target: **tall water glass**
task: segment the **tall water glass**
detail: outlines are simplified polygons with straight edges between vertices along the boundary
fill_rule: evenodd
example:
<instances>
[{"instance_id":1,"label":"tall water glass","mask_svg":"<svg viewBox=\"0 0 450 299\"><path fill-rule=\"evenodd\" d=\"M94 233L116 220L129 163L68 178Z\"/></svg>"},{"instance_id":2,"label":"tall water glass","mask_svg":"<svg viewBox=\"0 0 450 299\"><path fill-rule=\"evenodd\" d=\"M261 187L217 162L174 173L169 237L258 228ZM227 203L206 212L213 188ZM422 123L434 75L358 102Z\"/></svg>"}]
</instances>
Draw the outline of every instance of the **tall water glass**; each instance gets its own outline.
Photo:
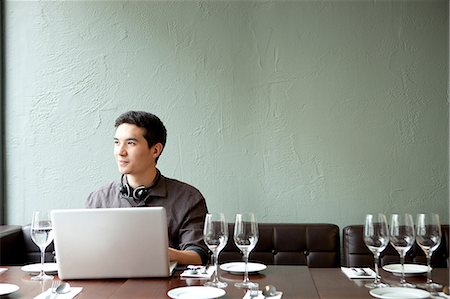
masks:
<instances>
[{"instance_id":1,"label":"tall water glass","mask_svg":"<svg viewBox=\"0 0 450 299\"><path fill-rule=\"evenodd\" d=\"M248 263L249 253L253 250L257 243L259 234L256 219L253 213L245 213L241 214L236 215L234 230L234 241L237 247L239 248L243 255L244 263L244 278L242 282L235 283L235 286L239 288L253 289L258 287L258 284L250 281L248 277Z\"/></svg>"},{"instance_id":2,"label":"tall water glass","mask_svg":"<svg viewBox=\"0 0 450 299\"><path fill-rule=\"evenodd\" d=\"M407 282L405 278L404 267L405 254L409 251L414 243L415 239L414 223L411 215L407 213L403 215L397 214L391 214L390 231L390 242L400 255L401 271L401 277L400 281L399 286L404 287L415 287L415 285Z\"/></svg>"},{"instance_id":3,"label":"tall water glass","mask_svg":"<svg viewBox=\"0 0 450 299\"><path fill-rule=\"evenodd\" d=\"M441 242L441 226L440 224L439 215L434 213L428 214L418 214L416 221L416 241L417 243L425 253L427 260L428 271L427 276L427 280L425 284L419 285L419 287L425 288L432 291L436 289L442 288L442 285L433 282L431 276L431 258L433 253L439 246Z\"/></svg>"},{"instance_id":4,"label":"tall water glass","mask_svg":"<svg viewBox=\"0 0 450 299\"><path fill-rule=\"evenodd\" d=\"M53 276L45 274L44 270L45 252L46 247L51 243L53 239L53 235L52 224L50 219L50 215L48 212L38 211L34 211L31 224L31 237L34 243L40 248L41 256L41 270L39 274L31 278L33 280L38 280L40 281L45 280L49 280L53 279Z\"/></svg>"},{"instance_id":5,"label":"tall water glass","mask_svg":"<svg viewBox=\"0 0 450 299\"><path fill-rule=\"evenodd\" d=\"M220 288L225 288L228 283L219 281L218 272L218 257L220 252L225 246L228 240L228 227L223 213L211 213L206 215L205 219L203 235L204 241L205 243L212 253L212 259L214 268L214 272L212 280L205 283L205 285Z\"/></svg>"},{"instance_id":6,"label":"tall water glass","mask_svg":"<svg viewBox=\"0 0 450 299\"><path fill-rule=\"evenodd\" d=\"M375 271L376 275L373 283L366 284L366 287L371 288L387 287L388 285L381 282L378 269L379 260L380 254L387 246L389 242L389 232L386 217L384 214L380 214L376 215L369 214L365 216L364 233L364 241L366 245L373 254L374 256L374 263Z\"/></svg>"}]
</instances>

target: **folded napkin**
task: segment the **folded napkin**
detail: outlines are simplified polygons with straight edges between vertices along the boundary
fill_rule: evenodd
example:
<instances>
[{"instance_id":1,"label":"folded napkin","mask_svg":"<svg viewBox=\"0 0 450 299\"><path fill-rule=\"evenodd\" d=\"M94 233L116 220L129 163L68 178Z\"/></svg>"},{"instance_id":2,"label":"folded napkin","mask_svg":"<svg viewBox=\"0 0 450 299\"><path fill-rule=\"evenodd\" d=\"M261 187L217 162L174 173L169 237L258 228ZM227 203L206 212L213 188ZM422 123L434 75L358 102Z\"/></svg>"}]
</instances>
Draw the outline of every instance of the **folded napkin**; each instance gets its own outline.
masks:
<instances>
[{"instance_id":1,"label":"folded napkin","mask_svg":"<svg viewBox=\"0 0 450 299\"><path fill-rule=\"evenodd\" d=\"M60 299L71 299L78 295L82 290L84 288L80 287L71 287L70 291L68 293L62 294L58 294L57 298ZM48 290L42 293L35 297L33 298L36 299L50 299L54 297L54 294L51 293L51 288L48 289Z\"/></svg>"},{"instance_id":2,"label":"folded napkin","mask_svg":"<svg viewBox=\"0 0 450 299\"><path fill-rule=\"evenodd\" d=\"M266 296L262 295L262 291L254 291L248 290L243 298L244 299L281 299L282 297L283 292L279 291L278 291L276 295L271 297L264 297ZM257 296L256 294L257 292Z\"/></svg>"},{"instance_id":3,"label":"folded napkin","mask_svg":"<svg viewBox=\"0 0 450 299\"><path fill-rule=\"evenodd\" d=\"M342 272L349 278L354 279L362 279L375 278L376 274L372 269L368 268L356 268L352 267L348 268L344 267L341 267Z\"/></svg>"},{"instance_id":4,"label":"folded napkin","mask_svg":"<svg viewBox=\"0 0 450 299\"><path fill-rule=\"evenodd\" d=\"M180 274L181 279L182 278L192 278L205 279L209 279L212 275L214 272L214 267L212 266L208 267L198 266L188 266L186 270Z\"/></svg>"}]
</instances>

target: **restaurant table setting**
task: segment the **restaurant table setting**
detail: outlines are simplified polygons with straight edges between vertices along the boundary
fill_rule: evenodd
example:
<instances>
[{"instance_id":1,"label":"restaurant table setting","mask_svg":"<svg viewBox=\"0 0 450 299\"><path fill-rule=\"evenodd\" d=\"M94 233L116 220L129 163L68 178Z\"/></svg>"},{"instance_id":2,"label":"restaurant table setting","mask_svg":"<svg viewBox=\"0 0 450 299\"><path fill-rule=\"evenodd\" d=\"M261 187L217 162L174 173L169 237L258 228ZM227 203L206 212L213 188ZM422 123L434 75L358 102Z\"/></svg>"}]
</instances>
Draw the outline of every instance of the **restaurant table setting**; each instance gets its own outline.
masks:
<instances>
[{"instance_id":1,"label":"restaurant table setting","mask_svg":"<svg viewBox=\"0 0 450 299\"><path fill-rule=\"evenodd\" d=\"M405 276L406 277L426 274L428 271L428 267L424 265L416 264L404 264L404 267L403 272ZM402 265L400 264L389 264L383 266L382 269L386 271L391 273L396 276L401 276L402 274Z\"/></svg>"},{"instance_id":2,"label":"restaurant table setting","mask_svg":"<svg viewBox=\"0 0 450 299\"><path fill-rule=\"evenodd\" d=\"M54 275L57 274L58 269L57 267L57 263L44 263L43 265L40 263L34 263L36 264L31 264L21 267L21 270L30 274L31 275L38 275L42 269L45 273Z\"/></svg>"},{"instance_id":3,"label":"restaurant table setting","mask_svg":"<svg viewBox=\"0 0 450 299\"><path fill-rule=\"evenodd\" d=\"M189 278L206 279L210 279L213 274L215 270L214 267L210 266L204 266L188 265L186 269L180 275L181 278Z\"/></svg>"},{"instance_id":4,"label":"restaurant table setting","mask_svg":"<svg viewBox=\"0 0 450 299\"><path fill-rule=\"evenodd\" d=\"M19 286L15 285L16 284L4 283L0 283L0 296L5 295L7 295L16 292L18 289L19 291ZM9 269L7 268L2 268L4 267L0 268L0 274L7 271Z\"/></svg>"},{"instance_id":5,"label":"restaurant table setting","mask_svg":"<svg viewBox=\"0 0 450 299\"><path fill-rule=\"evenodd\" d=\"M179 276L182 278L212 278L202 286L195 286L181 287L169 290L166 294L171 298L177 299L186 298L200 298L205 299L214 298L218 298L226 294L225 288L228 286L228 282L219 280L218 269L218 256L225 246L228 240L228 226L223 213L208 213L205 218L203 234L205 243L211 252L212 266L206 267L191 265ZM269 294L263 289L262 291L258 290L260 284L250 281L249 277L249 273L257 273L267 268L267 266L259 263L252 263L248 262L249 253L253 250L257 243L258 239L258 227L254 213L244 213L236 215L233 237L235 244L242 252L244 262L233 262L220 265L220 269L231 274L243 275L244 280L233 285L237 288L248 289L243 298L272 298L277 299L281 298L282 292L277 291Z\"/></svg>"},{"instance_id":6,"label":"restaurant table setting","mask_svg":"<svg viewBox=\"0 0 450 299\"><path fill-rule=\"evenodd\" d=\"M438 228L438 216L418 214L416 228L404 231L404 227L412 227L410 216L400 217L392 214L390 227L384 215L367 215L364 227L364 242L374 255L374 267L349 267L318 269L302 266L267 266L263 264L248 261L248 256L258 242L258 228L254 214L237 214L232 239L243 254L243 262L230 262L218 265L218 256L228 240L227 224L222 213L206 216L204 230L204 240L211 252L211 264L207 266L190 265L182 272L168 279L138 279L69 281L77 286L68 288L69 292L57 293L57 282L68 287L66 283L58 280L57 264L44 262L18 267L0 268L1 279L0 288L0 295L9 295L13 298L20 298L24 294L28 294L27 298L48 299L71 299L77 296L81 298L143 298L137 294L144 294L144 290L156 290L153 294L144 298L163 298L167 296L174 299L193 298L199 299L228 298L259 299L282 299L283 292L290 299L294 294L300 298L367 298L371 297L383 299L404 298L450 299L447 286L443 290L441 285L430 278L433 269L429 266L431 255L440 243L440 227ZM415 242L425 251L428 265L404 263L404 255ZM387 264L378 269L379 254L386 248L389 241L400 254L400 264ZM448 284L448 269L437 269L437 282ZM31 286L34 277L45 277L39 282L42 287ZM48 274L56 275L47 282L45 278ZM114 290L103 293L103 287L109 287ZM46 232L40 237L51 238L51 234ZM278 291L271 283L282 287ZM223 271L219 277L218 269Z\"/></svg>"},{"instance_id":7,"label":"restaurant table setting","mask_svg":"<svg viewBox=\"0 0 450 299\"><path fill-rule=\"evenodd\" d=\"M369 249L374 255L374 265L375 273L373 282L365 285L371 289L369 292L371 296L382 299L401 298L445 298L446 295L442 292L442 297L438 291L442 290L442 285L433 282L431 278L431 259L432 253L439 247L441 240L441 227L438 215L433 213L427 214L418 214L416 220L415 226L411 215L407 213L403 214L391 214L389 226L385 214L380 213L377 215L370 214L366 215L364 227L364 242ZM400 281L393 285L389 285L381 281L378 270L379 258L381 252L386 248L389 243L396 249L400 257L400 264L383 265L383 270L400 277ZM410 250L415 241L425 253L427 260L427 266L415 264L404 264L406 252ZM422 275L427 273L427 283L416 285L407 281L406 276ZM341 269L347 276L351 275L354 268ZM357 271L353 271L353 279L358 277Z\"/></svg>"},{"instance_id":8,"label":"restaurant table setting","mask_svg":"<svg viewBox=\"0 0 450 299\"><path fill-rule=\"evenodd\" d=\"M19 290L19 286L15 285L16 284L4 283L0 283L0 296L4 295L8 295L15 292Z\"/></svg>"},{"instance_id":9,"label":"restaurant table setting","mask_svg":"<svg viewBox=\"0 0 450 299\"><path fill-rule=\"evenodd\" d=\"M52 286L47 290L43 292L34 298L35 299L71 299L78 295L82 290L84 288L80 287L71 287L69 284L65 283L59 284L59 282L55 280L52 282L58 282L56 283L52 283Z\"/></svg>"},{"instance_id":10,"label":"restaurant table setting","mask_svg":"<svg viewBox=\"0 0 450 299\"><path fill-rule=\"evenodd\" d=\"M368 268L359 268L351 267L349 268L345 267L341 267L342 272L349 278L352 279L364 279L375 278L375 272L371 269L367 267Z\"/></svg>"},{"instance_id":11,"label":"restaurant table setting","mask_svg":"<svg viewBox=\"0 0 450 299\"><path fill-rule=\"evenodd\" d=\"M245 272L245 263L243 262L228 262L230 263L225 263L220 265L220 269L232 274L237 274L237 275L246 273ZM247 272L253 274L257 273L266 269L268 267L265 265L260 263L248 262L247 265Z\"/></svg>"},{"instance_id":12,"label":"restaurant table setting","mask_svg":"<svg viewBox=\"0 0 450 299\"><path fill-rule=\"evenodd\" d=\"M281 299L283 293L279 291L277 291L275 287L272 285L266 285L262 290L262 291L255 289L248 290L243 298L244 299L264 299L268 298L273 299Z\"/></svg>"}]
</instances>

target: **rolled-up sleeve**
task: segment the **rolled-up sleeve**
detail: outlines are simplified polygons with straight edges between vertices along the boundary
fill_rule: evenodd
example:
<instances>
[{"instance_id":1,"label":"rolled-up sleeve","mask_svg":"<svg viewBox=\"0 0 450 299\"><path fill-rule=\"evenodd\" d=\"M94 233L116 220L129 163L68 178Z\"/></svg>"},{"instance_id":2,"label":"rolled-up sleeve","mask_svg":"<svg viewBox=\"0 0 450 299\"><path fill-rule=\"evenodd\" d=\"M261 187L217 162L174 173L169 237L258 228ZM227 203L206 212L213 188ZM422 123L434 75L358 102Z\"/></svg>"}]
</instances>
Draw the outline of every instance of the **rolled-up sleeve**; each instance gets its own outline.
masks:
<instances>
[{"instance_id":1,"label":"rolled-up sleeve","mask_svg":"<svg viewBox=\"0 0 450 299\"><path fill-rule=\"evenodd\" d=\"M196 204L188 211L185 217L183 222L180 227L179 234L179 245L180 249L185 250L191 250L196 252L200 255L203 264L206 264L209 258L208 254L208 250L203 240L203 231L205 216L208 213L206 205L205 200L202 196L200 199L196 200Z\"/></svg>"}]
</instances>

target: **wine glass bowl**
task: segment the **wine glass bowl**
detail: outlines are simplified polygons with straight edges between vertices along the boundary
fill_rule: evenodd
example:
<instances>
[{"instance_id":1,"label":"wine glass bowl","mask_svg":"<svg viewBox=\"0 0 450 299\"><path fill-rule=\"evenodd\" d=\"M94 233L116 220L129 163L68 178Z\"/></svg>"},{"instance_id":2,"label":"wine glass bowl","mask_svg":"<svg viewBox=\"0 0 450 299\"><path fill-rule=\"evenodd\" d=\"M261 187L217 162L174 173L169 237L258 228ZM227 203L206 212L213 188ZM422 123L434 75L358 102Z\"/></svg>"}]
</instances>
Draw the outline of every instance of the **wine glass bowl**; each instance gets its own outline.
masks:
<instances>
[{"instance_id":1,"label":"wine glass bowl","mask_svg":"<svg viewBox=\"0 0 450 299\"><path fill-rule=\"evenodd\" d=\"M53 232L52 223L48 212L39 211L35 211L33 214L30 231L31 237L34 243L39 247L41 255L41 272L36 276L34 276L30 279L40 281L53 279L53 276L45 274L44 270L45 254L45 250L48 245L52 242L53 238Z\"/></svg>"},{"instance_id":2,"label":"wine glass bowl","mask_svg":"<svg viewBox=\"0 0 450 299\"><path fill-rule=\"evenodd\" d=\"M250 281L248 277L248 261L249 255L256 245L258 241L259 234L256 219L253 213L245 213L243 214L237 214L236 216L234 230L234 240L235 244L243 254L244 264L244 278L242 282L235 283L235 286L239 288L252 289L257 288L258 284Z\"/></svg>"},{"instance_id":3,"label":"wine glass bowl","mask_svg":"<svg viewBox=\"0 0 450 299\"><path fill-rule=\"evenodd\" d=\"M389 242L389 232L386 218L384 214L380 214L376 215L369 214L365 216L364 233L364 240L365 244L374 255L374 266L376 275L373 283L366 284L365 286L369 288L387 287L387 285L381 282L378 269L379 259L380 254L387 246Z\"/></svg>"},{"instance_id":4,"label":"wine glass bowl","mask_svg":"<svg viewBox=\"0 0 450 299\"><path fill-rule=\"evenodd\" d=\"M433 291L442 288L442 285L436 283L432 281L431 274L432 269L431 266L431 258L433 253L440 245L442 236L439 215L434 213L428 214L418 214L416 221L416 242L421 248L424 252L426 256L428 269L427 274L427 280L425 284L418 285L419 287L427 289Z\"/></svg>"},{"instance_id":5,"label":"wine glass bowl","mask_svg":"<svg viewBox=\"0 0 450 299\"><path fill-rule=\"evenodd\" d=\"M205 216L204 230L203 233L203 238L205 243L212 253L212 258L214 269L213 277L212 280L205 283L206 286L211 286L219 288L225 288L228 284L225 282L219 281L218 274L218 258L220 251L222 251L226 244L228 240L228 225L225 220L225 217L223 213L216 213L212 214L210 213Z\"/></svg>"},{"instance_id":6,"label":"wine glass bowl","mask_svg":"<svg viewBox=\"0 0 450 299\"><path fill-rule=\"evenodd\" d=\"M390 242L392 246L396 249L400 256L401 270L401 277L399 285L401 287L415 287L415 285L407 282L405 278L404 266L404 262L406 253L410 250L414 243L415 239L415 235L413 218L410 214L406 214L402 215L398 214L391 214L390 231Z\"/></svg>"}]
</instances>

